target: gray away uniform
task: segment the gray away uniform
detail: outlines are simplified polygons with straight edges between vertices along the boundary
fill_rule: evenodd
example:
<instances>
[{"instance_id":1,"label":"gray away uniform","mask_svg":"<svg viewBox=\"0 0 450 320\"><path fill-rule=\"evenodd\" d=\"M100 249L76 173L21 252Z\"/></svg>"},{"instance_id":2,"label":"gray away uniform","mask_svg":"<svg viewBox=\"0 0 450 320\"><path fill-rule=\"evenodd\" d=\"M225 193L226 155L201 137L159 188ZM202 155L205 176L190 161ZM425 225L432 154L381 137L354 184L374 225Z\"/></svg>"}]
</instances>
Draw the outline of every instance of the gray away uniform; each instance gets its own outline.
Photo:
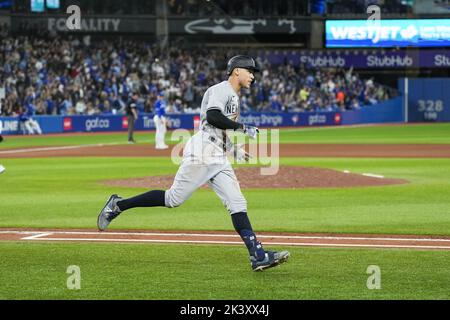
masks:
<instances>
[{"instance_id":1,"label":"gray away uniform","mask_svg":"<svg viewBox=\"0 0 450 320\"><path fill-rule=\"evenodd\" d=\"M226 150L230 150L231 142L224 130L211 126L206 119L206 111L213 109L219 110L229 119L237 121L239 117L239 97L228 81L224 81L207 89L203 97L201 108L201 121L200 130L189 139L184 149L182 162L171 187L165 194L165 206L171 208L179 206L189 198L194 191L206 183L212 188L222 201L230 214L241 212L247 212L247 203L242 193L233 169L227 157Z\"/></svg>"}]
</instances>

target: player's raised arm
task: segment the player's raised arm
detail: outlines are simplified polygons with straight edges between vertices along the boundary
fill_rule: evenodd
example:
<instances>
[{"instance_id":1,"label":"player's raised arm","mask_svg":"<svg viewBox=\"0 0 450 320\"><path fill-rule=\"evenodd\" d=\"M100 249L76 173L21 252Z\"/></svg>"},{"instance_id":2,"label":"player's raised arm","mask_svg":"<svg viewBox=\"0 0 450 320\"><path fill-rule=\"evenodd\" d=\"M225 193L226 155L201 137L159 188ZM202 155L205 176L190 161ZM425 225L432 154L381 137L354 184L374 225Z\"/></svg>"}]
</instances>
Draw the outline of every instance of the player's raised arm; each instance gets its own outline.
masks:
<instances>
[{"instance_id":1,"label":"player's raised arm","mask_svg":"<svg viewBox=\"0 0 450 320\"><path fill-rule=\"evenodd\" d=\"M224 130L233 130L242 132L248 135L250 138L255 139L258 132L259 134L259 128L243 124L232 120L228 118L224 115L222 113L219 109L211 109L207 111L207 122L211 125L217 128Z\"/></svg>"}]
</instances>

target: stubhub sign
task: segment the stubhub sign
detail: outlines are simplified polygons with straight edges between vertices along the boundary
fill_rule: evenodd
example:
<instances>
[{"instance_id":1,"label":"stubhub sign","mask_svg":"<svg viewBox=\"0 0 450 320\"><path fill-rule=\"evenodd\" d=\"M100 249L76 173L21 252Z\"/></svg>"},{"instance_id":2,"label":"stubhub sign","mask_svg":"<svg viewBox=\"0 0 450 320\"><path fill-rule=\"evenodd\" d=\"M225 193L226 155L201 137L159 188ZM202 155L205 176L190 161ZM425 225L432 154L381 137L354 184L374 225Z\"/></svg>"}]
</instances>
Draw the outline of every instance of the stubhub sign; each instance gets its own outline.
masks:
<instances>
[{"instance_id":1,"label":"stubhub sign","mask_svg":"<svg viewBox=\"0 0 450 320\"><path fill-rule=\"evenodd\" d=\"M327 20L325 28L326 30L326 48L375 47L405 47L409 46L418 47L450 47L450 19L421 19L385 20Z\"/></svg>"}]
</instances>

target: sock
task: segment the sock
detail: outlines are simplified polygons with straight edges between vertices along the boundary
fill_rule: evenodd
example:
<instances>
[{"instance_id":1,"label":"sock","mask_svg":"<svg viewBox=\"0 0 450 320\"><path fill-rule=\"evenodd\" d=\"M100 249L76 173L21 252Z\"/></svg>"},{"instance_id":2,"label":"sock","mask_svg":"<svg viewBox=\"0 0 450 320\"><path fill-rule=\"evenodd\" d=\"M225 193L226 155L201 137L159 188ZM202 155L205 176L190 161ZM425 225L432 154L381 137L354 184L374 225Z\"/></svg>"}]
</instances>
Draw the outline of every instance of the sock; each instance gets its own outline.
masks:
<instances>
[{"instance_id":1,"label":"sock","mask_svg":"<svg viewBox=\"0 0 450 320\"><path fill-rule=\"evenodd\" d=\"M265 252L262 246L256 237L255 233L254 233L246 212L238 212L240 213L235 213L231 215L233 224L235 229L241 237L245 244L249 252L250 256L254 257L258 260L263 260L265 257Z\"/></svg>"},{"instance_id":2,"label":"sock","mask_svg":"<svg viewBox=\"0 0 450 320\"><path fill-rule=\"evenodd\" d=\"M165 206L165 191L161 190L154 190L143 194L127 199L122 200L117 202L117 205L122 212L131 208L140 207L146 207Z\"/></svg>"}]
</instances>

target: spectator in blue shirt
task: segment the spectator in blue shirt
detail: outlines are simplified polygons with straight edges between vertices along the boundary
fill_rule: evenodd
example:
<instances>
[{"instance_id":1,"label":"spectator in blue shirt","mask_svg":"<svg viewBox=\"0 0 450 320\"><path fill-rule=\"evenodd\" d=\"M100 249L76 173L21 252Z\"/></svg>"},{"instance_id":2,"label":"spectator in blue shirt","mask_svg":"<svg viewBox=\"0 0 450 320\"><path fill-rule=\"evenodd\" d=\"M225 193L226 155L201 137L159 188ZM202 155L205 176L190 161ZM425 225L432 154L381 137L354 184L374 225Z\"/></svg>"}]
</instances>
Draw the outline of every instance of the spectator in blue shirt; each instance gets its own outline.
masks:
<instances>
[{"instance_id":1,"label":"spectator in blue shirt","mask_svg":"<svg viewBox=\"0 0 450 320\"><path fill-rule=\"evenodd\" d=\"M39 124L36 120L33 119L33 117L36 113L36 109L34 105L30 103L28 103L22 111L22 112L19 117L19 122L21 122L24 133L31 135L35 134L42 134L42 131Z\"/></svg>"},{"instance_id":2,"label":"spectator in blue shirt","mask_svg":"<svg viewBox=\"0 0 450 320\"><path fill-rule=\"evenodd\" d=\"M271 96L271 110L275 112L281 112L283 111L282 104L280 103L278 94L275 91Z\"/></svg>"}]
</instances>

